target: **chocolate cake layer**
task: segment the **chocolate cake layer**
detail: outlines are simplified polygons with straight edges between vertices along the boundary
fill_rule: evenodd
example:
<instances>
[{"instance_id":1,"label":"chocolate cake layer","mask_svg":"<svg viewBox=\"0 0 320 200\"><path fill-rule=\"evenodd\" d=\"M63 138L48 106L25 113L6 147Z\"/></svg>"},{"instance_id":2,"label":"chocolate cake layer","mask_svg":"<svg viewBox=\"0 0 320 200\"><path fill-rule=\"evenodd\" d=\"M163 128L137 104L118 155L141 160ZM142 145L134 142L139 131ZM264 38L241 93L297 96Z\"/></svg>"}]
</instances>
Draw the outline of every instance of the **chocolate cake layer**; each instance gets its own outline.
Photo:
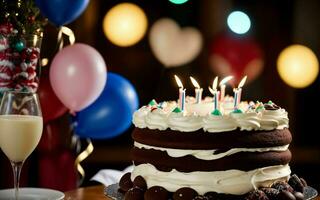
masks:
<instances>
[{"instance_id":1,"label":"chocolate cake layer","mask_svg":"<svg viewBox=\"0 0 320 200\"><path fill-rule=\"evenodd\" d=\"M155 166L158 170L165 171L171 171L173 168L181 172L202 171L221 171L233 169L236 169L244 171L248 171L264 167L278 165L283 165L288 164L291 159L291 152L288 150L281 152L269 151L271 152L243 152L224 157L220 159L214 160L202 160L198 159L193 156L189 155L182 157L174 158L169 156L166 152L152 149L147 150L145 149L133 148L131 153L135 165L149 163Z\"/></svg>"},{"instance_id":2,"label":"chocolate cake layer","mask_svg":"<svg viewBox=\"0 0 320 200\"><path fill-rule=\"evenodd\" d=\"M230 132L212 133L205 132L201 129L194 132L184 132L176 131L169 129L162 131L156 130L135 128L132 135L133 139L138 142L143 144L160 147L179 149L210 149L243 148L251 148L268 147L281 146L286 145L291 143L292 139L291 132L287 129L267 131L242 131L238 129Z\"/></svg>"}]
</instances>

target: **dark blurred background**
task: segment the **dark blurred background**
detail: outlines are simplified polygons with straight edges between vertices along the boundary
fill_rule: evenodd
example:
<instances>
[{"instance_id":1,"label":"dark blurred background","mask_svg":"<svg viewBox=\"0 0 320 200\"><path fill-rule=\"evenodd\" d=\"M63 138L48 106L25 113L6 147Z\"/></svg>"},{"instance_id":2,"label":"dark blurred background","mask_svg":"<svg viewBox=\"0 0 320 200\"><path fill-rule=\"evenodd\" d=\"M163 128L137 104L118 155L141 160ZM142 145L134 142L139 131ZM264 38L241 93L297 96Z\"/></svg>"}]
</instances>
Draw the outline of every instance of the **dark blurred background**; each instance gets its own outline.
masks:
<instances>
[{"instance_id":1,"label":"dark blurred background","mask_svg":"<svg viewBox=\"0 0 320 200\"><path fill-rule=\"evenodd\" d=\"M140 105L144 105L154 98L158 101L163 100L175 99L178 97L176 84L173 78L173 74L177 74L185 82L185 86L192 96L194 87L187 81L190 75L196 78L205 90L203 95L210 95L206 89L216 75L211 69L209 62L211 43L222 34L234 35L227 27L226 18L231 11L238 10L246 12L250 17L252 23L249 32L242 36L233 35L234 37L249 37L255 40L262 50L264 61L264 70L257 78L246 85L243 90L243 99L267 101L271 99L289 112L290 122L290 127L294 140L290 147L293 154L293 159L291 163L292 171L305 179L312 185L320 190L320 146L318 138L317 124L319 119L320 107L317 103L320 96L320 85L319 78L309 87L302 89L294 89L285 84L280 78L276 68L277 57L282 50L289 45L297 43L305 45L312 49L319 58L320 36L320 1L316 0L265 0L261 1L253 0L190 0L184 4L176 5L164 0L137 0L129 1L141 7L145 12L148 18L148 29L157 20L163 17L168 17L173 19L182 26L192 26L197 28L201 31L204 41L203 49L198 57L189 64L176 68L165 68L154 56L150 48L147 35L138 43L130 47L119 47L114 45L105 37L102 27L103 18L108 10L122 1L92 0L84 14L69 26L75 33L76 41L88 44L96 48L104 57L107 64L108 71L119 73L131 81L139 95ZM86 177L81 186L96 184L88 180L101 169L108 168L122 169L131 164L129 154L132 144L131 135L132 127L121 136L108 140L93 140L95 150L82 164L86 172ZM42 151L37 151L27 161L28 170L24 170L25 182L29 186L39 186L38 158ZM57 29L50 25L46 29L42 49L42 56L52 58L56 52L56 41ZM70 134L68 128L68 113L66 115L52 122L61 127L58 138L59 148L51 151L56 152L63 148L70 148ZM2 174L0 187L7 187L11 179L10 174ZM10 167L3 153L1 153L1 165ZM59 188L63 190L72 188ZM228 91L232 95L230 87ZM48 69L43 69L44 73Z\"/></svg>"}]
</instances>

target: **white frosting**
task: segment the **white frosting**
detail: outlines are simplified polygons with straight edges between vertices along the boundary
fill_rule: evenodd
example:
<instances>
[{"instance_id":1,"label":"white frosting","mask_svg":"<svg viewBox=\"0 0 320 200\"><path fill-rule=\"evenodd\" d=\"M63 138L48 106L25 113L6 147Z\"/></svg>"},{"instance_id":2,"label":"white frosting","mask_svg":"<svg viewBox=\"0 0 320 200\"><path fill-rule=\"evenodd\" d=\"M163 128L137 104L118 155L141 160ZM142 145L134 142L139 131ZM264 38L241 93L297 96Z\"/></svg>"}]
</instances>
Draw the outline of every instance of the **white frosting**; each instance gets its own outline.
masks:
<instances>
[{"instance_id":1,"label":"white frosting","mask_svg":"<svg viewBox=\"0 0 320 200\"><path fill-rule=\"evenodd\" d=\"M277 110L266 110L262 111L261 115L261 122L260 120L261 125L261 129L264 130L282 129L290 127L287 125L289 124L288 113L283 109L279 109Z\"/></svg>"},{"instance_id":2,"label":"white frosting","mask_svg":"<svg viewBox=\"0 0 320 200\"><path fill-rule=\"evenodd\" d=\"M133 117L133 123L134 123L136 127L141 128L146 128L147 126L145 122L145 119L146 115L150 112L150 108L146 107L148 106L144 106L142 107L138 110L134 112Z\"/></svg>"},{"instance_id":3,"label":"white frosting","mask_svg":"<svg viewBox=\"0 0 320 200\"><path fill-rule=\"evenodd\" d=\"M196 113L197 115L204 116L208 115L212 110L214 106L213 102L208 102L204 103L204 102L200 104L192 103L194 104L186 104L186 109L188 113Z\"/></svg>"},{"instance_id":4,"label":"white frosting","mask_svg":"<svg viewBox=\"0 0 320 200\"><path fill-rule=\"evenodd\" d=\"M155 129L164 130L168 128L167 119L168 112L163 111L165 110L159 109L155 109L154 111L148 112L146 116L145 117L145 122L148 128L151 129Z\"/></svg>"},{"instance_id":5,"label":"white frosting","mask_svg":"<svg viewBox=\"0 0 320 200\"><path fill-rule=\"evenodd\" d=\"M168 118L168 126L173 130L177 130L183 132L190 132L198 130L202 128L202 117L195 114L185 116L184 117L182 112L178 113L171 112Z\"/></svg>"},{"instance_id":6,"label":"white frosting","mask_svg":"<svg viewBox=\"0 0 320 200\"><path fill-rule=\"evenodd\" d=\"M235 130L237 128L237 124L229 115L219 116L208 114L203 120L203 129L208 132L222 132Z\"/></svg>"},{"instance_id":7,"label":"white frosting","mask_svg":"<svg viewBox=\"0 0 320 200\"><path fill-rule=\"evenodd\" d=\"M243 113L232 113L233 107L229 101L233 99L229 96L226 101L220 105L220 111L222 112L222 116L211 115L213 108L213 103L209 101L204 101L200 104L190 103L186 103L186 110L182 113L176 113L172 112L177 105L177 102L165 102L161 103L161 106L151 111L151 106L144 106L134 113L133 118L133 122L136 127L154 129L164 130L168 128L183 132L192 132L201 129L208 132L222 132L234 130L237 128L248 131L255 130L271 130L289 128L289 123L288 114L284 109L272 110L264 110L260 112L248 109L249 104L246 102L241 102L239 106Z\"/></svg>"},{"instance_id":8,"label":"white frosting","mask_svg":"<svg viewBox=\"0 0 320 200\"><path fill-rule=\"evenodd\" d=\"M237 124L241 131L242 130L248 130L246 131L256 130L260 129L260 120L258 116L258 113L254 112L249 112L247 113L231 113L231 116L235 119Z\"/></svg>"},{"instance_id":9,"label":"white frosting","mask_svg":"<svg viewBox=\"0 0 320 200\"><path fill-rule=\"evenodd\" d=\"M169 148L157 147L143 144L136 142L134 142L134 146L140 149L144 148L145 149L152 149L157 150L164 151L171 157L176 158L191 155L199 159L204 160L215 160L241 152L262 152L275 151L280 152L285 151L288 149L289 145L280 146L276 147L256 148L233 148L225 152L219 153L214 153L218 150L197 150L177 149Z\"/></svg>"},{"instance_id":10,"label":"white frosting","mask_svg":"<svg viewBox=\"0 0 320 200\"><path fill-rule=\"evenodd\" d=\"M170 192L174 192L178 189L184 187L190 187L197 191L201 195L202 195L210 191L229 194L240 195L247 193L259 187L266 187L276 180L287 180L291 172L290 167L286 165L271 166L248 171L235 170L217 171L206 172L196 171L188 173L180 172L174 169L169 172L158 171L152 164L142 164L141 165L135 166L131 176L132 181L136 177L140 175L146 180L147 186L149 188L153 186L161 186Z\"/></svg>"}]
</instances>

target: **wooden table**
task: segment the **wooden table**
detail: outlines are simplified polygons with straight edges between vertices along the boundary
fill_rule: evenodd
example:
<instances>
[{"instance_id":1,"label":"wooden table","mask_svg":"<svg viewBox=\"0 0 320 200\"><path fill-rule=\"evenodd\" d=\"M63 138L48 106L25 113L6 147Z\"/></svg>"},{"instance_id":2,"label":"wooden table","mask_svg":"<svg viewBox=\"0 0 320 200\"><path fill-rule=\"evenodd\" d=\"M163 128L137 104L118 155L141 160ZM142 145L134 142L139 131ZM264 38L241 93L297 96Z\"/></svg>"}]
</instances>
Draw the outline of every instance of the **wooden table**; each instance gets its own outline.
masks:
<instances>
[{"instance_id":1,"label":"wooden table","mask_svg":"<svg viewBox=\"0 0 320 200\"><path fill-rule=\"evenodd\" d=\"M111 200L111 199L105 196L104 193L104 186L100 185L98 186L92 186L78 189L66 192L65 193L65 200Z\"/></svg>"},{"instance_id":2,"label":"wooden table","mask_svg":"<svg viewBox=\"0 0 320 200\"><path fill-rule=\"evenodd\" d=\"M111 199L105 196L104 193L104 186L100 185L98 186L94 186L76 189L76 190L66 192L65 195L65 200L111 200ZM320 197L318 197L314 200L320 200Z\"/></svg>"}]
</instances>

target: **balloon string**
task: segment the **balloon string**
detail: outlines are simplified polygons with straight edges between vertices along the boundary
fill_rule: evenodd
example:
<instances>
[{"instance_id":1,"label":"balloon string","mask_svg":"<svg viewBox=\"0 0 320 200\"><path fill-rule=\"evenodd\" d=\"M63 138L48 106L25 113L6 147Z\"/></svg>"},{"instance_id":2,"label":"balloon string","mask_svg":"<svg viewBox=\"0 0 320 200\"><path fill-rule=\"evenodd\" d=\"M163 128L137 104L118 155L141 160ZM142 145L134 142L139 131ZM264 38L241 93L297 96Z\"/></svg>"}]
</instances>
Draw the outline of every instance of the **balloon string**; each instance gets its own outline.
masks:
<instances>
[{"instance_id":1,"label":"balloon string","mask_svg":"<svg viewBox=\"0 0 320 200\"><path fill-rule=\"evenodd\" d=\"M58 41L59 46L59 50L61 50L62 49L64 45L63 34L67 35L69 40L69 42L71 45L75 43L75 36L72 30L69 28L65 26L62 26L59 31L58 34L57 43Z\"/></svg>"},{"instance_id":2,"label":"balloon string","mask_svg":"<svg viewBox=\"0 0 320 200\"><path fill-rule=\"evenodd\" d=\"M63 35L69 36L68 37L68 38L70 45L74 44L75 42L75 37L74 33L70 28L63 26L59 29L59 30L57 38L57 42L59 51L64 47L64 42ZM47 65L49 63L49 59L47 58L43 58L41 61L41 66L43 67Z\"/></svg>"},{"instance_id":3,"label":"balloon string","mask_svg":"<svg viewBox=\"0 0 320 200\"><path fill-rule=\"evenodd\" d=\"M87 142L88 144L85 150L80 153L77 157L75 161L75 166L77 170L81 176L79 183L80 186L83 181L85 177L85 172L83 168L80 163L83 161L93 152L94 148L94 147L91 140L89 139L87 139Z\"/></svg>"}]
</instances>

